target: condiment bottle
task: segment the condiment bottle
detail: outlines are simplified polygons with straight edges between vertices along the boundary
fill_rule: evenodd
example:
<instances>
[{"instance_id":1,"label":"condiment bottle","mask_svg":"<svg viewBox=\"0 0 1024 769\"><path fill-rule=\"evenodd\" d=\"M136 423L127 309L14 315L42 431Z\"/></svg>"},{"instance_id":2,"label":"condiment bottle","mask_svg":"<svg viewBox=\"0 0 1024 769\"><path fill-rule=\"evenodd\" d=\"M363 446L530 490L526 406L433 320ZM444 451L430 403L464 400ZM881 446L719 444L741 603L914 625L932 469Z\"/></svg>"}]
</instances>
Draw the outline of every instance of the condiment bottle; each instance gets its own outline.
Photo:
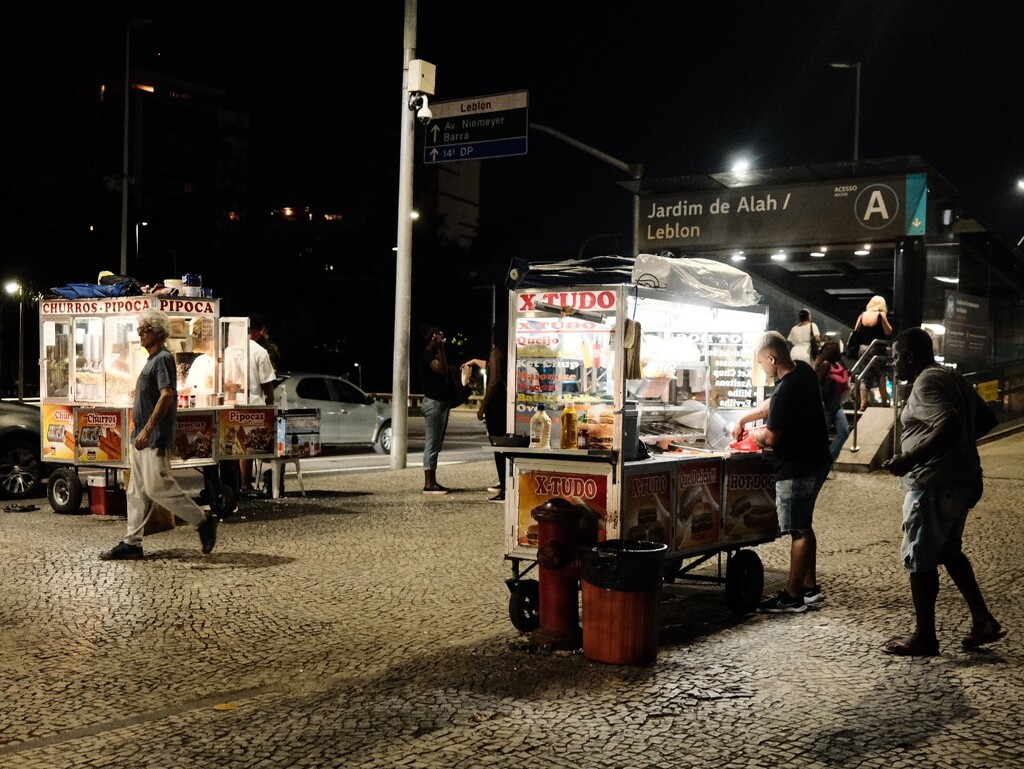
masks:
<instances>
[{"instance_id":1,"label":"condiment bottle","mask_svg":"<svg viewBox=\"0 0 1024 769\"><path fill-rule=\"evenodd\" d=\"M537 410L530 422L530 443L529 447L532 449L545 449L550 448L550 442L551 420L546 411L544 403L537 404Z\"/></svg>"},{"instance_id":2,"label":"condiment bottle","mask_svg":"<svg viewBox=\"0 0 1024 769\"><path fill-rule=\"evenodd\" d=\"M575 449L577 445L577 413L571 401L569 401L563 410L561 416L561 425L560 448L565 449Z\"/></svg>"},{"instance_id":3,"label":"condiment bottle","mask_svg":"<svg viewBox=\"0 0 1024 769\"><path fill-rule=\"evenodd\" d=\"M590 446L590 433L587 420L587 414L584 410L579 416L576 440L576 448L583 450L589 450Z\"/></svg>"}]
</instances>

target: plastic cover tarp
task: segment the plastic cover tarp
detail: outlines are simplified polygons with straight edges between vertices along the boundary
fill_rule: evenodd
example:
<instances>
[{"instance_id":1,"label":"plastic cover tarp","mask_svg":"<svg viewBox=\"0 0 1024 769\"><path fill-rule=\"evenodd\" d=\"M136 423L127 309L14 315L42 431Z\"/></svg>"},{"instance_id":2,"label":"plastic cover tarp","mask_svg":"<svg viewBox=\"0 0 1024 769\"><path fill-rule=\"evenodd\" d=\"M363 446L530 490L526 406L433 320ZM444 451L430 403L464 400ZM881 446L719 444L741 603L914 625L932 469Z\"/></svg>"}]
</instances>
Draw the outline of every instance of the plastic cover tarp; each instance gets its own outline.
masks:
<instances>
[{"instance_id":1,"label":"plastic cover tarp","mask_svg":"<svg viewBox=\"0 0 1024 769\"><path fill-rule=\"evenodd\" d=\"M667 544L638 540L618 540L612 539L592 547L580 548L579 555L581 579L596 587L621 592L645 592L657 589L662 580L664 560Z\"/></svg>"},{"instance_id":2,"label":"plastic cover tarp","mask_svg":"<svg viewBox=\"0 0 1024 769\"><path fill-rule=\"evenodd\" d=\"M612 284L629 283L632 279L634 258L610 255L554 262L531 262L521 259L514 259L509 270L506 286L510 291L519 287L566 286L588 284Z\"/></svg>"},{"instance_id":3,"label":"plastic cover tarp","mask_svg":"<svg viewBox=\"0 0 1024 769\"><path fill-rule=\"evenodd\" d=\"M641 286L661 289L682 298L709 301L725 306L744 307L758 304L762 298L754 289L750 276L741 270L714 260L699 258L671 258L648 254L639 254L634 261L631 282Z\"/></svg>"}]
</instances>

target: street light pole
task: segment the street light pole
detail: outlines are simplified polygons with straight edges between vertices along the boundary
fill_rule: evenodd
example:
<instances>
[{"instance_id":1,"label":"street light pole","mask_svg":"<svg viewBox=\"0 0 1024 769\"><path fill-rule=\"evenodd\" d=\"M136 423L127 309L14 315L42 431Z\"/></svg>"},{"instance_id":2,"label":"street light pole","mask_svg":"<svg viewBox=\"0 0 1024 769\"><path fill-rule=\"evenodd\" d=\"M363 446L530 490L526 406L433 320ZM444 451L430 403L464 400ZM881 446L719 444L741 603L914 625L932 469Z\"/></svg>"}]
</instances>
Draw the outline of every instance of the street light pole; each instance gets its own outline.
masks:
<instances>
[{"instance_id":1,"label":"street light pole","mask_svg":"<svg viewBox=\"0 0 1024 769\"><path fill-rule=\"evenodd\" d=\"M23 287L15 281L11 281L6 284L5 289L12 297L17 292L19 300L19 356L18 379L18 401L23 403L24 395L24 316Z\"/></svg>"},{"instance_id":2,"label":"street light pole","mask_svg":"<svg viewBox=\"0 0 1024 769\"><path fill-rule=\"evenodd\" d=\"M148 226L148 222L142 221L137 221L135 224L135 251L136 259L138 260L140 256L140 229L138 228ZM121 275L126 275L126 271L122 271Z\"/></svg>"},{"instance_id":3,"label":"street light pole","mask_svg":"<svg viewBox=\"0 0 1024 769\"><path fill-rule=\"evenodd\" d=\"M150 19L137 18L126 22L124 76L124 103L121 190L121 226L120 275L127 275L128 206L129 184L129 161L130 73L130 41L132 28L148 25L152 23Z\"/></svg>"},{"instance_id":4,"label":"street light pole","mask_svg":"<svg viewBox=\"0 0 1024 769\"><path fill-rule=\"evenodd\" d=\"M361 365L357 361L353 366L357 369L358 383L359 387L362 391L363 388L362 371Z\"/></svg>"},{"instance_id":5,"label":"street light pole","mask_svg":"<svg viewBox=\"0 0 1024 769\"><path fill-rule=\"evenodd\" d=\"M854 61L852 62L831 62L830 66L834 68L843 69L851 69L855 70L855 104L854 127L853 152L853 161L859 160L859 135L860 113L861 87L861 61Z\"/></svg>"}]
</instances>

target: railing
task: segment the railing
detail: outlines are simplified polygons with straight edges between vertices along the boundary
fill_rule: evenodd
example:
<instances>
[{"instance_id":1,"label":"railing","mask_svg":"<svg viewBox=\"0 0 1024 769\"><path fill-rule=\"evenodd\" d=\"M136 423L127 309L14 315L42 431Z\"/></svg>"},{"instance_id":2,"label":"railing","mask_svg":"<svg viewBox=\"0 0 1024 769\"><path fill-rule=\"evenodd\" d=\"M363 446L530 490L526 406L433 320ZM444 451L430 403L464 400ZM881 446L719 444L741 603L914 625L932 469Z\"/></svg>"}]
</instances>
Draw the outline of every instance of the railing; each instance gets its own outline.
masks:
<instances>
[{"instance_id":1,"label":"railing","mask_svg":"<svg viewBox=\"0 0 1024 769\"><path fill-rule=\"evenodd\" d=\"M859 452L858 435L858 429L860 410L859 404L860 394L860 380L865 372L874 367L876 363L883 365L887 374L890 360L889 341L875 338L850 369L850 381L855 410L853 423L851 452ZM896 387L894 382L894 397L896 394ZM895 396L892 401L895 405Z\"/></svg>"}]
</instances>

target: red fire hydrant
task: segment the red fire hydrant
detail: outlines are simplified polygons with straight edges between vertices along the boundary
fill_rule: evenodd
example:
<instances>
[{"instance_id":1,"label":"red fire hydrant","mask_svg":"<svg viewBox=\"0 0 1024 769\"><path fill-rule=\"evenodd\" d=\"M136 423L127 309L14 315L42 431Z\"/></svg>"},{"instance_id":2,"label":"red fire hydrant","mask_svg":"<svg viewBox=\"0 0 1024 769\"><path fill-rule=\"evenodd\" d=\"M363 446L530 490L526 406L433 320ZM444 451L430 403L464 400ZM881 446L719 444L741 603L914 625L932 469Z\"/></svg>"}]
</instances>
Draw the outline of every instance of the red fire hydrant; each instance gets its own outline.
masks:
<instances>
[{"instance_id":1,"label":"red fire hydrant","mask_svg":"<svg viewBox=\"0 0 1024 769\"><path fill-rule=\"evenodd\" d=\"M538 523L538 543L537 560L539 576L539 628L533 631L532 638L538 645L559 650L576 650L582 646L582 635L579 623L578 590L579 571L577 558L578 528L581 512L579 508L562 498L554 498L532 510L531 515Z\"/></svg>"}]
</instances>

